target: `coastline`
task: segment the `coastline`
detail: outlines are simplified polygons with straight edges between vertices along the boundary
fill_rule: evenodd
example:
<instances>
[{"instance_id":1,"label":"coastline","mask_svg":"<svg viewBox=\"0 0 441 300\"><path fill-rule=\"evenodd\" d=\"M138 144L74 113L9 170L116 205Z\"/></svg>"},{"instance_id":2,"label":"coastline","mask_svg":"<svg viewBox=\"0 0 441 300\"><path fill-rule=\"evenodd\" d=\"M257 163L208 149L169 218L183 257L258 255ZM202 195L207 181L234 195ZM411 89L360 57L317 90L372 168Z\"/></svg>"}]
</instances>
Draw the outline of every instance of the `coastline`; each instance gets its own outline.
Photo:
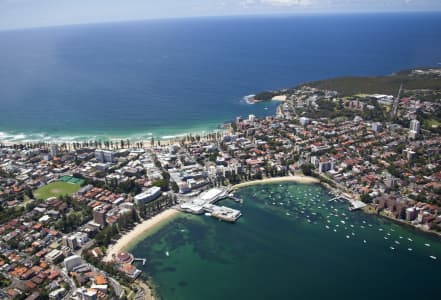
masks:
<instances>
[{"instance_id":1,"label":"coastline","mask_svg":"<svg viewBox=\"0 0 441 300\"><path fill-rule=\"evenodd\" d=\"M141 239L150 231L156 227L161 225L166 222L171 220L175 217L179 215L179 211L173 208L169 208L135 226L132 230L121 236L116 243L109 246L107 250L107 254L103 260L107 262L111 261L113 255L118 253L129 249Z\"/></svg>"},{"instance_id":2,"label":"coastline","mask_svg":"<svg viewBox=\"0 0 441 300\"><path fill-rule=\"evenodd\" d=\"M316 178L308 176L304 176L295 175L291 176L288 176L269 178L259 180L255 180L247 182L242 183L232 186L232 189L236 189L254 185L263 184L275 183L288 182L295 182L304 184L319 183L320 183L320 180Z\"/></svg>"},{"instance_id":3,"label":"coastline","mask_svg":"<svg viewBox=\"0 0 441 300\"><path fill-rule=\"evenodd\" d=\"M119 148L120 141L130 141L131 145L136 145L140 144L143 148L149 148L174 145L172 144L181 143L184 139L184 143L188 143L190 142L185 138L199 136L201 141L209 141L213 140L207 136L215 134L222 138L231 132L227 129L214 129L201 132L189 132L185 134L181 134L164 136L159 137L151 136L142 139L138 137L120 138L105 138L73 140L69 139L65 140L56 139L52 140L4 140L0 139L0 147L12 147L18 145L36 145L41 144L46 145L55 144L53 145L72 147L77 144L91 143L92 147L94 142L113 142L113 147L101 147L104 149L114 150ZM151 144L152 138L154 141L154 145Z\"/></svg>"}]
</instances>

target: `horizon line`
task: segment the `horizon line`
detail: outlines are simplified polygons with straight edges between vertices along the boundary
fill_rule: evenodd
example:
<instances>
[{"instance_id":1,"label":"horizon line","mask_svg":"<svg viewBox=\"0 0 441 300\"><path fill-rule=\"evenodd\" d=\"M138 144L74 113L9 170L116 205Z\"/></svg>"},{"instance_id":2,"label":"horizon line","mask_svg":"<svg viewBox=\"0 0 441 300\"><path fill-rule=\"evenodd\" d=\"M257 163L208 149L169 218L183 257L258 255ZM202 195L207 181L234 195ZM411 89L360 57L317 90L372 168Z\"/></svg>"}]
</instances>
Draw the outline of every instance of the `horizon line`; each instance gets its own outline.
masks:
<instances>
[{"instance_id":1,"label":"horizon line","mask_svg":"<svg viewBox=\"0 0 441 300\"><path fill-rule=\"evenodd\" d=\"M37 29L42 29L79 26L94 25L119 24L122 23L135 23L153 21L191 20L196 19L219 18L219 19L226 18L248 17L252 18L271 17L283 17L306 16L315 16L332 15L336 16L341 15L347 16L348 15L374 15L397 14L434 14L441 13L441 9L437 10L388 10L380 11L376 10L364 11L308 11L298 12L276 13L258 13L242 14L209 15L191 16L187 16L177 17L179 16L162 17L154 18L156 17L135 19L127 19L104 21L97 21L61 24L45 25L41 25L20 27L0 28L0 32L17 31Z\"/></svg>"}]
</instances>

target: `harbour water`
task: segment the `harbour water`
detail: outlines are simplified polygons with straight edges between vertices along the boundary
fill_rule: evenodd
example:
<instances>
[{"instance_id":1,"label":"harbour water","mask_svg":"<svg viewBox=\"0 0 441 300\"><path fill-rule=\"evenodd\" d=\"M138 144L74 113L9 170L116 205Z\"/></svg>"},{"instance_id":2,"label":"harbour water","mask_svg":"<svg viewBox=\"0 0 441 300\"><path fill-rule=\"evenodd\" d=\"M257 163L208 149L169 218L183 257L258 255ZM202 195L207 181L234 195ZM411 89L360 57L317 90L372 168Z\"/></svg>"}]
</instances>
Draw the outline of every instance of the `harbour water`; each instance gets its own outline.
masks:
<instances>
[{"instance_id":1,"label":"harbour water","mask_svg":"<svg viewBox=\"0 0 441 300\"><path fill-rule=\"evenodd\" d=\"M137 256L147 258L146 266L139 266L152 277L161 299L396 299L439 298L439 279L441 275L441 243L438 239L415 230L359 211L348 212L348 203L328 202L333 196L319 184L308 184L285 183L252 186L241 189L235 194L244 200L243 205L226 200L228 206L240 209L244 215L234 224L221 222L205 216L183 216L173 221L142 241L131 250Z\"/></svg>"},{"instance_id":2,"label":"harbour water","mask_svg":"<svg viewBox=\"0 0 441 300\"><path fill-rule=\"evenodd\" d=\"M251 105L242 100L244 96L264 90L286 88L303 82L338 76L365 75L383 75L407 68L423 66L437 66L441 61L441 13L398 13L392 14L317 15L204 18L148 21L124 23L85 25L6 31L0 31L0 140L16 141L35 140L77 140L119 138L145 139L166 137L194 132L206 132L239 115L246 116L251 113L261 116L273 113L276 103Z\"/></svg>"}]
</instances>

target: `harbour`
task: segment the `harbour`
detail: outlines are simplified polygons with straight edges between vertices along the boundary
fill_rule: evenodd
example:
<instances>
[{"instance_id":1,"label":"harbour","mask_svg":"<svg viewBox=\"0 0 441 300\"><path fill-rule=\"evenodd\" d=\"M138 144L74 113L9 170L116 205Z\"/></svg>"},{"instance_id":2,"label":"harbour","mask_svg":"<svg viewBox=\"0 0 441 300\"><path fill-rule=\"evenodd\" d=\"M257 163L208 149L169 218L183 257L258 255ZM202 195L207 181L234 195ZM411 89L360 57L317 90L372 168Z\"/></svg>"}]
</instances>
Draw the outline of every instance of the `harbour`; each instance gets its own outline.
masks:
<instances>
[{"instance_id":1,"label":"harbour","mask_svg":"<svg viewBox=\"0 0 441 300\"><path fill-rule=\"evenodd\" d=\"M333 295L341 295L345 299L356 297L360 299L393 299L404 284L426 285L425 295L437 295L436 278L441 275L438 266L441 249L441 244L438 239L419 234L410 228L358 211L349 212L346 200L328 201L335 197L320 185L307 185L292 183L281 183L245 187L236 191L235 196L243 201L243 205L231 199L224 199L225 206L240 210L243 214L233 229L227 223L191 214L185 214L130 250L137 256L148 256L149 261L143 269L153 278L159 295L165 299L268 299L269 295L278 299L305 298L318 299L329 296L329 288ZM365 283L371 280L380 281L389 280L390 286L378 286L368 291L364 289ZM403 295L403 299L412 299L419 294L416 289ZM428 275L423 278L412 276L415 272ZM323 288L312 289L313 284ZM212 294L216 289L220 293Z\"/></svg>"}]
</instances>

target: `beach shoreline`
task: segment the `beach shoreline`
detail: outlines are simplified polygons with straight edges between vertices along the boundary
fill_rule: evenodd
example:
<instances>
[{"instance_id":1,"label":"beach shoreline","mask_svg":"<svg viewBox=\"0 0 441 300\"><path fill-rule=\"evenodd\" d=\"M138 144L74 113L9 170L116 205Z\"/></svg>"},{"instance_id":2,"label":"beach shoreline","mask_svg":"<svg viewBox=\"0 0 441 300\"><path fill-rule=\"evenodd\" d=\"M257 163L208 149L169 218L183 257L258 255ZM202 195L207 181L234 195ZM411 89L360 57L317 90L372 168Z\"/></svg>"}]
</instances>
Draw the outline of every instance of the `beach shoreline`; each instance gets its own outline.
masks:
<instances>
[{"instance_id":1,"label":"beach shoreline","mask_svg":"<svg viewBox=\"0 0 441 300\"><path fill-rule=\"evenodd\" d=\"M144 148L149 148L167 146L180 143L183 141L187 143L186 138L189 137L200 137L200 141L210 141L209 135L218 135L222 138L231 133L229 129L211 129L213 130L202 131L191 131L184 134L169 135L163 136L150 136L143 138L136 137L100 138L93 139L93 138L74 140L53 139L47 140L44 139L38 140L33 139L27 140L0 139L0 147L11 147L21 145L25 146L30 145L51 145L66 146L70 148L77 144L83 145L84 144L90 144L90 147L100 148L94 145L95 142L100 143L112 142L113 147L102 146L102 148L112 150L121 149L120 144L121 140L126 144L128 140L131 145L140 145ZM152 140L154 141L154 145L152 145ZM128 148L126 146L122 148Z\"/></svg>"},{"instance_id":2,"label":"beach shoreline","mask_svg":"<svg viewBox=\"0 0 441 300\"><path fill-rule=\"evenodd\" d=\"M109 246L105 257L102 261L108 262L112 261L112 257L120 252L126 251L144 237L146 233L147 233L156 227L161 225L166 222L171 220L175 217L181 212L173 208L169 208L137 225L131 230L125 234L120 237L116 243Z\"/></svg>"},{"instance_id":3,"label":"beach shoreline","mask_svg":"<svg viewBox=\"0 0 441 300\"><path fill-rule=\"evenodd\" d=\"M269 178L259 180L255 180L242 183L232 186L232 189L237 189L249 186L261 184L279 183L284 182L293 182L305 184L318 183L321 181L317 178L308 176L292 175L294 176L288 176Z\"/></svg>"}]
</instances>

